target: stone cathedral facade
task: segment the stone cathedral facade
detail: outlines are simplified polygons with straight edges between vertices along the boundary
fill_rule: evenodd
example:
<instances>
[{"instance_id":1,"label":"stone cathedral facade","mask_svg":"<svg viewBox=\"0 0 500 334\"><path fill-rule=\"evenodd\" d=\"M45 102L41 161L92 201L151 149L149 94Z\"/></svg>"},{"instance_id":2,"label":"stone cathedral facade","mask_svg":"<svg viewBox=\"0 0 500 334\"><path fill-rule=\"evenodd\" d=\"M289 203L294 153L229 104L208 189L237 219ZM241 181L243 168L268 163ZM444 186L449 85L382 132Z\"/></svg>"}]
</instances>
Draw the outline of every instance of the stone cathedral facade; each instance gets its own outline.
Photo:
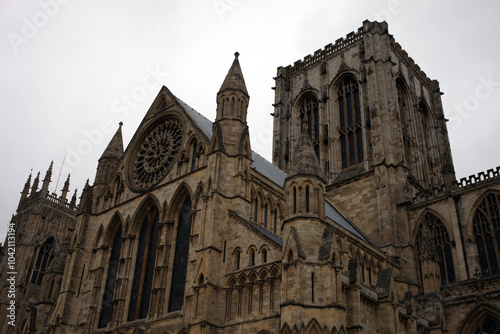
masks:
<instances>
[{"instance_id":1,"label":"stone cathedral facade","mask_svg":"<svg viewBox=\"0 0 500 334\"><path fill-rule=\"evenodd\" d=\"M16 230L16 327L9 326L8 243L4 244L1 257L0 333L153 333L162 334L255 333L259 334L422 333L500 333L500 167L456 181L438 82L429 78L390 35L386 23L364 21L361 28L287 67L279 67L275 78L274 125L272 163L252 151L247 120L249 97L237 54L218 92L214 123L202 116L163 86L125 150L120 126L97 163L96 180L87 183L80 197L69 194L69 178L60 196L49 192L52 165L43 178L30 176L23 190L16 215L11 218Z\"/></svg>"}]
</instances>

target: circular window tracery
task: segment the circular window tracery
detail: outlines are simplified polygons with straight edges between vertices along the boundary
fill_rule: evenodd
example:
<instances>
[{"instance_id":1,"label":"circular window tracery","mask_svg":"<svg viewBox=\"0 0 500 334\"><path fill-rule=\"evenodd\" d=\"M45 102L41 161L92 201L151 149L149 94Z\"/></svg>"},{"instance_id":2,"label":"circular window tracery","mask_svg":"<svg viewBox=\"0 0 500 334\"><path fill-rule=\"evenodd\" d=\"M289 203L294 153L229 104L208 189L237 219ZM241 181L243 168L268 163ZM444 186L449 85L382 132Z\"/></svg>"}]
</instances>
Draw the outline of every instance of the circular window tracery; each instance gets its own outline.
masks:
<instances>
[{"instance_id":1,"label":"circular window tracery","mask_svg":"<svg viewBox=\"0 0 500 334\"><path fill-rule=\"evenodd\" d=\"M131 170L131 182L133 187L139 190L145 190L161 181L168 173L172 167L178 153L181 147L183 135L183 127L181 122L176 119L170 118L163 121L151 130L138 147L134 155Z\"/></svg>"}]
</instances>

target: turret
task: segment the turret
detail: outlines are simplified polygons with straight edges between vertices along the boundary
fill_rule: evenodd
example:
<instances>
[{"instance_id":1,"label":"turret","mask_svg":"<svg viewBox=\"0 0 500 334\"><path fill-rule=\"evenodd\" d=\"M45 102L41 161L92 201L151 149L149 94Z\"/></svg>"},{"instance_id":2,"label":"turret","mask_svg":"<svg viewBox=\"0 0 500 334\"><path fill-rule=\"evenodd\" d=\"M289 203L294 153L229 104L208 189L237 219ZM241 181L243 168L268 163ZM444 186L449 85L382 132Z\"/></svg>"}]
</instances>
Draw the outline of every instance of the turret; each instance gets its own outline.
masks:
<instances>
[{"instance_id":1,"label":"turret","mask_svg":"<svg viewBox=\"0 0 500 334\"><path fill-rule=\"evenodd\" d=\"M33 183L31 190L31 195L32 195L37 192L38 188L40 172L38 172L36 177Z\"/></svg>"},{"instance_id":2,"label":"turret","mask_svg":"<svg viewBox=\"0 0 500 334\"><path fill-rule=\"evenodd\" d=\"M24 200L28 197L29 193L29 191L31 183L32 174L31 172L24 186L19 203L19 204L18 208Z\"/></svg>"},{"instance_id":3,"label":"turret","mask_svg":"<svg viewBox=\"0 0 500 334\"><path fill-rule=\"evenodd\" d=\"M251 159L251 154L248 127L246 123L249 97L238 58L240 53L236 52L234 61L227 74L217 95L217 112L214 127L212 142L210 148L212 152L217 150L222 151L230 155L243 154Z\"/></svg>"},{"instance_id":4,"label":"turret","mask_svg":"<svg viewBox=\"0 0 500 334\"><path fill-rule=\"evenodd\" d=\"M285 192L289 195L285 209L285 216L288 219L298 216L307 216L321 218L325 218L325 206L324 202L325 182L321 169L307 132L307 125L304 121L302 125L302 129L288 175L285 181Z\"/></svg>"},{"instance_id":5,"label":"turret","mask_svg":"<svg viewBox=\"0 0 500 334\"><path fill-rule=\"evenodd\" d=\"M46 195L48 193L49 185L51 181L52 172L53 166L53 161L52 161L47 171L43 180L41 191L42 192Z\"/></svg>"},{"instance_id":6,"label":"turret","mask_svg":"<svg viewBox=\"0 0 500 334\"><path fill-rule=\"evenodd\" d=\"M103 185L108 182L117 166L117 165L123 154L123 146L122 133L121 129L123 124L124 123L120 122L119 127L109 143L107 147L98 161L98 165L94 185Z\"/></svg>"},{"instance_id":7,"label":"turret","mask_svg":"<svg viewBox=\"0 0 500 334\"><path fill-rule=\"evenodd\" d=\"M66 200L69 190L70 174L68 174L67 180L66 180L62 190L62 193L60 199L61 204L63 204L63 206Z\"/></svg>"}]
</instances>

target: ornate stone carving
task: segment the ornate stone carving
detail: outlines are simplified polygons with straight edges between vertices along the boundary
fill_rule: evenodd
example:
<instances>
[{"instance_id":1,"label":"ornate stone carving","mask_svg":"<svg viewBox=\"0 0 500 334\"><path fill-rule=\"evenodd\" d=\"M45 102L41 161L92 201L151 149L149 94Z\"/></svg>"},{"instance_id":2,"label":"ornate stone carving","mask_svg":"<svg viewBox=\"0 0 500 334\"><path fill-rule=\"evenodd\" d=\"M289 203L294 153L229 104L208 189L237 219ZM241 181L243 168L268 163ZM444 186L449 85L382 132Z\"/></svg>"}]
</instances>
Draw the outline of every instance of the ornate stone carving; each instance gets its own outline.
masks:
<instances>
[{"instance_id":1,"label":"ornate stone carving","mask_svg":"<svg viewBox=\"0 0 500 334\"><path fill-rule=\"evenodd\" d=\"M146 190L160 182L169 172L173 165L180 150L183 136L183 125L179 120L171 118L163 121L150 131L150 132L136 149L131 168L131 185L138 190Z\"/></svg>"}]
</instances>

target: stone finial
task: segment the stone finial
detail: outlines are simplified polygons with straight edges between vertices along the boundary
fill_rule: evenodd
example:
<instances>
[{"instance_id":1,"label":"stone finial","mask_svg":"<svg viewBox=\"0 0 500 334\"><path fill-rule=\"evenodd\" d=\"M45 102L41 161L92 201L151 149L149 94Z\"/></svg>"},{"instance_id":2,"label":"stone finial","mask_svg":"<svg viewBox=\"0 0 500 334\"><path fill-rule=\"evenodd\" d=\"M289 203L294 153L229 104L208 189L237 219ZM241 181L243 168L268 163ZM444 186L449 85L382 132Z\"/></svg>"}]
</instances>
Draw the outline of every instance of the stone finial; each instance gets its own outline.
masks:
<instances>
[{"instance_id":1,"label":"stone finial","mask_svg":"<svg viewBox=\"0 0 500 334\"><path fill-rule=\"evenodd\" d=\"M40 190L44 191L48 191L48 188L51 180L53 165L53 161L52 161L47 171L43 180L42 189Z\"/></svg>"},{"instance_id":2,"label":"stone finial","mask_svg":"<svg viewBox=\"0 0 500 334\"><path fill-rule=\"evenodd\" d=\"M69 192L70 174L68 174L67 180L66 180L62 190L62 192L60 200L62 204L64 204L66 200L68 192Z\"/></svg>"},{"instance_id":3,"label":"stone finial","mask_svg":"<svg viewBox=\"0 0 500 334\"><path fill-rule=\"evenodd\" d=\"M36 177L33 183L31 190L31 194L33 194L38 190L38 186L39 182L40 172L38 172Z\"/></svg>"}]
</instances>

